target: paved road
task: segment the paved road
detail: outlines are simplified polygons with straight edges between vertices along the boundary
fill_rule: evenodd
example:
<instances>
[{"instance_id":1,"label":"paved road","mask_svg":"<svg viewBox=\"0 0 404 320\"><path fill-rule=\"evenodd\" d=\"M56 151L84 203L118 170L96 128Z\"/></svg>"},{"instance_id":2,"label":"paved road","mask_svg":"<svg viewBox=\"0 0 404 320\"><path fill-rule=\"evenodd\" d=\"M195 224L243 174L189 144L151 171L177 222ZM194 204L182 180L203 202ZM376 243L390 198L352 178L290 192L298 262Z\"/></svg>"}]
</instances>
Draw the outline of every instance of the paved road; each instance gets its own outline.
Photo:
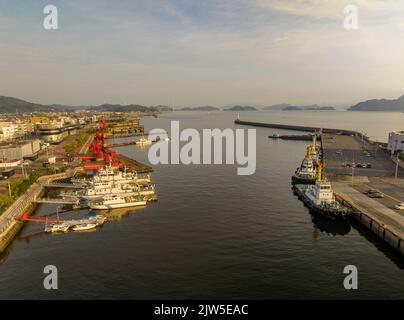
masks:
<instances>
[{"instance_id":1,"label":"paved road","mask_svg":"<svg viewBox=\"0 0 404 320\"><path fill-rule=\"evenodd\" d=\"M357 189L357 187L353 188L346 183L338 182L333 182L333 190L338 194L353 204L364 213L365 213L370 217L394 229L395 233L404 239L404 215L400 211L391 209L392 201L396 201L389 198L379 199L370 198Z\"/></svg>"}]
</instances>

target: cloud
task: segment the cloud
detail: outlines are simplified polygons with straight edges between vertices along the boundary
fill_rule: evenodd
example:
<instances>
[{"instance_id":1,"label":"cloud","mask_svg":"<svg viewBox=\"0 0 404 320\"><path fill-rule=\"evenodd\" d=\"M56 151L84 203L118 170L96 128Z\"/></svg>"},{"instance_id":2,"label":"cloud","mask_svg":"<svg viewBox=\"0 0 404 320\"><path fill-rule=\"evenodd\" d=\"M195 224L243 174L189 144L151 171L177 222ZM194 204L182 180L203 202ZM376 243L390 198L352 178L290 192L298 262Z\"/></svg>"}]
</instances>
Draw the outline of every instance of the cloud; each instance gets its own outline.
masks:
<instances>
[{"instance_id":1,"label":"cloud","mask_svg":"<svg viewBox=\"0 0 404 320\"><path fill-rule=\"evenodd\" d=\"M389 97L401 94L404 86L403 73L404 1L358 0L211 0L199 1L177 0L134 1L122 0L118 5L105 0L72 1L60 3L60 30L54 33L44 32L40 27L41 10L26 12L29 19L16 19L11 10L0 12L0 50L2 54L0 65L5 76L0 81L5 94L24 97L24 92L35 101L79 104L105 101L132 102L148 104L163 103L171 99L181 105L248 103L267 104L284 101L300 103L324 102L328 104L351 102L376 95ZM359 5L359 30L349 32L343 28L343 5L349 2ZM6 0L7 8L15 4L10 0ZM46 95L52 92L51 101ZM19 16L22 9L17 9Z\"/></svg>"},{"instance_id":2,"label":"cloud","mask_svg":"<svg viewBox=\"0 0 404 320\"><path fill-rule=\"evenodd\" d=\"M338 18L342 16L344 7L349 4L357 5L360 11L364 13L379 13L388 12L392 14L397 13L397 11L404 11L404 3L399 0L350 0L352 1L345 0L252 0L252 4L265 9L276 10L286 13L301 16L305 16L321 18Z\"/></svg>"}]
</instances>

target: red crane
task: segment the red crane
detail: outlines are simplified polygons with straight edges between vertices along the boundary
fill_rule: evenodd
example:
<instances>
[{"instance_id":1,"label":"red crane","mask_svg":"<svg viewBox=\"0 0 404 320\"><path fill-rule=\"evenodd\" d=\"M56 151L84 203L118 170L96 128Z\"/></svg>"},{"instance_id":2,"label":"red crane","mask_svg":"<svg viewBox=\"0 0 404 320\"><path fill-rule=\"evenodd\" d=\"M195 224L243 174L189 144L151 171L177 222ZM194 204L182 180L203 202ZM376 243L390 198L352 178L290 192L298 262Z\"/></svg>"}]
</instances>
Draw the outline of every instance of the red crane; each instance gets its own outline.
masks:
<instances>
[{"instance_id":1,"label":"red crane","mask_svg":"<svg viewBox=\"0 0 404 320\"><path fill-rule=\"evenodd\" d=\"M103 117L98 126L94 139L89 148L92 153L93 153L97 160L103 160L106 164L110 164L119 168L123 168L124 164L116 160L117 155L116 151L107 148L105 133L105 129L109 126ZM102 168L97 165L92 166L87 166L83 168L86 170L98 170ZM85 157L81 159L84 161L90 161L92 157Z\"/></svg>"},{"instance_id":2,"label":"red crane","mask_svg":"<svg viewBox=\"0 0 404 320\"><path fill-rule=\"evenodd\" d=\"M50 217L37 217L29 216L25 211L20 218L16 218L16 220L23 221L28 221L46 223L52 222L56 222L60 221L56 218Z\"/></svg>"}]
</instances>

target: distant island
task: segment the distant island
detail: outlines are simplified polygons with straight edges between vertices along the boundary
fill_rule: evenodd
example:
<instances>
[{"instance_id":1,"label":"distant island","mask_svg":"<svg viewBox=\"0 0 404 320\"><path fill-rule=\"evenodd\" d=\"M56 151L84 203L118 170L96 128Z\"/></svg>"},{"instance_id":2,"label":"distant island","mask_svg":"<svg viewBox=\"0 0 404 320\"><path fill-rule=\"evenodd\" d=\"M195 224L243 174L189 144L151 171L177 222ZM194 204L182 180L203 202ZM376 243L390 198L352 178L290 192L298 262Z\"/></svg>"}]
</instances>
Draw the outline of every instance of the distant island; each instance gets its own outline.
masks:
<instances>
[{"instance_id":1,"label":"distant island","mask_svg":"<svg viewBox=\"0 0 404 320\"><path fill-rule=\"evenodd\" d=\"M238 106L234 106L230 108L224 109L224 111L256 111L258 110L254 107L250 106L242 106L236 105Z\"/></svg>"},{"instance_id":2,"label":"distant island","mask_svg":"<svg viewBox=\"0 0 404 320\"><path fill-rule=\"evenodd\" d=\"M387 99L374 99L361 102L347 109L349 111L394 111L403 112L404 110L404 95L396 99L389 100Z\"/></svg>"},{"instance_id":3,"label":"distant island","mask_svg":"<svg viewBox=\"0 0 404 320\"><path fill-rule=\"evenodd\" d=\"M15 113L17 112L22 113L45 112L70 112L78 110L89 110L109 112L166 112L174 110L170 107L162 105L154 106L146 106L135 104L124 105L116 104L105 104L93 106L75 106L56 104L45 105L26 101L21 99L10 97L0 96L0 113Z\"/></svg>"},{"instance_id":4,"label":"distant island","mask_svg":"<svg viewBox=\"0 0 404 320\"><path fill-rule=\"evenodd\" d=\"M275 105L263 107L262 110L282 110L287 107L292 106L289 104L275 104Z\"/></svg>"},{"instance_id":5,"label":"distant island","mask_svg":"<svg viewBox=\"0 0 404 320\"><path fill-rule=\"evenodd\" d=\"M306 110L325 111L331 111L335 110L335 108L330 106L321 106L317 104L298 106L296 106L288 104L277 104L268 107L264 107L263 110L273 110L294 111L302 111Z\"/></svg>"},{"instance_id":6,"label":"distant island","mask_svg":"<svg viewBox=\"0 0 404 320\"><path fill-rule=\"evenodd\" d=\"M181 111L213 111L220 111L220 109L216 107L208 106L200 106L198 107L187 107L179 109Z\"/></svg>"}]
</instances>

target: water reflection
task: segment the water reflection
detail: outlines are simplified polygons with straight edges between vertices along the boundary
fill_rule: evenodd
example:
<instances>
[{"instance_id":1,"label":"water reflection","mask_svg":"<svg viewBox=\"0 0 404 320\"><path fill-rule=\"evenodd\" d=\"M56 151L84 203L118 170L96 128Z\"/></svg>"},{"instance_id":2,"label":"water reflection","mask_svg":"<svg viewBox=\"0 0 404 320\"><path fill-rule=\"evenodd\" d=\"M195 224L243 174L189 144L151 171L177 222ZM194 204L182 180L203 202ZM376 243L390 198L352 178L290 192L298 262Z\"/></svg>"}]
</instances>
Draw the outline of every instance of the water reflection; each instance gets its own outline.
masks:
<instances>
[{"instance_id":1,"label":"water reflection","mask_svg":"<svg viewBox=\"0 0 404 320\"><path fill-rule=\"evenodd\" d=\"M349 220L332 220L326 217L310 212L308 213L311 215L311 219L315 229L319 230L320 232L327 233L327 234L335 236L340 235L344 235L348 234L351 230L351 225Z\"/></svg>"},{"instance_id":2,"label":"water reflection","mask_svg":"<svg viewBox=\"0 0 404 320\"><path fill-rule=\"evenodd\" d=\"M378 251L382 253L394 263L399 269L404 269L404 256L400 254L396 250L386 243L376 235L357 221L352 218L352 225L353 229L357 231L361 235L368 241L376 247Z\"/></svg>"}]
</instances>

